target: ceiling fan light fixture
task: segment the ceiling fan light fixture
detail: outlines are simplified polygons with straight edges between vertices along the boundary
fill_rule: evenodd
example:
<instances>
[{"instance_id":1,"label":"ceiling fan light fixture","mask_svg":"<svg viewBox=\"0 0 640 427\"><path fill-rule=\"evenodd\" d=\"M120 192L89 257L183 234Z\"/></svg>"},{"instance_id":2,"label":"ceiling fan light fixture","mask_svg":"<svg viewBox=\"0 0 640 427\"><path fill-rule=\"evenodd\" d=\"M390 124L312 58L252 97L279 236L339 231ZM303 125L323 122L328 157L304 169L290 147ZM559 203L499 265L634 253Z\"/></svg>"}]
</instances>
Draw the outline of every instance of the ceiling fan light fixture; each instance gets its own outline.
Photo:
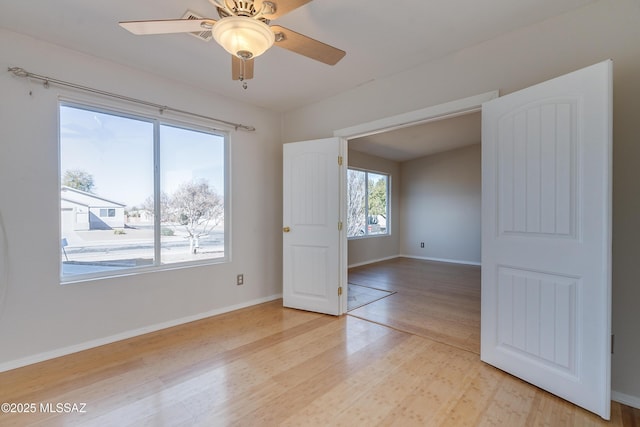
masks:
<instances>
[{"instance_id":1,"label":"ceiling fan light fixture","mask_svg":"<svg viewBox=\"0 0 640 427\"><path fill-rule=\"evenodd\" d=\"M235 56L245 59L254 58L262 54L273 45L275 41L275 37L273 32L269 26L263 22L249 17L237 16L230 16L222 19L215 23L212 32L214 38L226 51Z\"/></svg>"}]
</instances>

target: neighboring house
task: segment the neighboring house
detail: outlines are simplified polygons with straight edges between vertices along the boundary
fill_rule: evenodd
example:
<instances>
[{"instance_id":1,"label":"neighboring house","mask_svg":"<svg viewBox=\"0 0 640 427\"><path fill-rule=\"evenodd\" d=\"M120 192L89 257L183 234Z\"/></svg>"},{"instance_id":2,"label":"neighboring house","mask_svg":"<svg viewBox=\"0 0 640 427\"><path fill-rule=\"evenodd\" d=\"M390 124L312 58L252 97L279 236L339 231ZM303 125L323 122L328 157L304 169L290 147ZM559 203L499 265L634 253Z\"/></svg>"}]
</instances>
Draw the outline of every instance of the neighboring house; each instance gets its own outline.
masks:
<instances>
[{"instance_id":1,"label":"neighboring house","mask_svg":"<svg viewBox=\"0 0 640 427\"><path fill-rule=\"evenodd\" d=\"M152 213L145 209L134 209L129 211L126 217L126 222L130 224L148 224L152 223L154 218Z\"/></svg>"},{"instance_id":2,"label":"neighboring house","mask_svg":"<svg viewBox=\"0 0 640 427\"><path fill-rule=\"evenodd\" d=\"M66 186L61 186L61 218L64 230L82 231L91 230L105 230L116 228L124 228L125 224L124 204L103 198L98 195L79 190Z\"/></svg>"}]
</instances>

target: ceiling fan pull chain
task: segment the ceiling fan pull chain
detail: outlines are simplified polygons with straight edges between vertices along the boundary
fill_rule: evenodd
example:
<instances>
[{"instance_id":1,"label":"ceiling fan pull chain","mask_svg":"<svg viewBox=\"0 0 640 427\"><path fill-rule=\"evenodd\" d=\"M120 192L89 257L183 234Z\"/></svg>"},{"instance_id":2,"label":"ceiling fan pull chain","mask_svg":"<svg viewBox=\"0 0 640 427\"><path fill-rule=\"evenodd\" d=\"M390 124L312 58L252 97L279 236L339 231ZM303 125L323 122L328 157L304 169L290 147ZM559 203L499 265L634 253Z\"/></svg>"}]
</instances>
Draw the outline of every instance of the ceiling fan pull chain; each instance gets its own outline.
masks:
<instances>
[{"instance_id":1,"label":"ceiling fan pull chain","mask_svg":"<svg viewBox=\"0 0 640 427\"><path fill-rule=\"evenodd\" d=\"M245 77L246 63L246 59L241 57L240 67L240 71L239 80L242 84L242 88L246 90L248 86L247 83L244 78Z\"/></svg>"}]
</instances>

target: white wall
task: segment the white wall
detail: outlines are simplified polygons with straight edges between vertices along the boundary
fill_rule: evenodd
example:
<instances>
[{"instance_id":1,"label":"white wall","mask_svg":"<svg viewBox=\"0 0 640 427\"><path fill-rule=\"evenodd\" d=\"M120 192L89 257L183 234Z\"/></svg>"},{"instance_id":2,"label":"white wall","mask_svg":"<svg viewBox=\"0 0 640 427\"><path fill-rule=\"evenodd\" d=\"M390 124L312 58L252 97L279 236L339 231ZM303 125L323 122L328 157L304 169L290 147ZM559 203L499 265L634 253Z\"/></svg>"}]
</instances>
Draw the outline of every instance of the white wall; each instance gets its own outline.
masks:
<instances>
[{"instance_id":1,"label":"white wall","mask_svg":"<svg viewBox=\"0 0 640 427\"><path fill-rule=\"evenodd\" d=\"M0 304L0 371L70 350L189 319L272 298L281 293L282 150L279 115L236 102L171 81L0 29L0 184L0 214L5 225L8 254L8 271L0 273L0 287L3 274L7 273L5 298ZM21 66L29 71L197 113L256 126L257 132L232 131L230 135L231 151L232 226L231 263L150 273L61 286L59 282L59 192L57 126L57 97L63 91L54 86L46 90L41 84L14 77L5 71L10 66ZM235 275L244 272L245 285L235 286Z\"/></svg>"},{"instance_id":2,"label":"white wall","mask_svg":"<svg viewBox=\"0 0 640 427\"><path fill-rule=\"evenodd\" d=\"M285 142L333 136L333 131L390 116L498 89L505 94L610 58L614 61L614 145L613 242L613 329L616 335L616 346L612 361L612 381L615 397L640 407L640 335L637 330L640 320L640 288L637 284L640 273L638 258L640 239L640 206L637 189L640 178L638 163L640 156L640 121L638 117L640 94L640 3L636 0L602 0L588 6L491 40L404 72L367 83L353 90L300 109L289 112L283 116L283 134Z\"/></svg>"},{"instance_id":3,"label":"white wall","mask_svg":"<svg viewBox=\"0 0 640 427\"><path fill-rule=\"evenodd\" d=\"M480 143L401 163L400 222L400 252L405 256L479 264L481 260L481 162ZM425 242L425 248L420 247L421 242Z\"/></svg>"},{"instance_id":4,"label":"white wall","mask_svg":"<svg viewBox=\"0 0 640 427\"><path fill-rule=\"evenodd\" d=\"M400 226L400 188L401 184L399 163L394 161L389 160L353 150L349 150L348 157L348 162L349 166L374 171L388 173L391 177L391 196L390 215L391 219L390 226L391 233L387 236L381 236L353 239L348 241L348 266L354 266L399 256Z\"/></svg>"}]
</instances>

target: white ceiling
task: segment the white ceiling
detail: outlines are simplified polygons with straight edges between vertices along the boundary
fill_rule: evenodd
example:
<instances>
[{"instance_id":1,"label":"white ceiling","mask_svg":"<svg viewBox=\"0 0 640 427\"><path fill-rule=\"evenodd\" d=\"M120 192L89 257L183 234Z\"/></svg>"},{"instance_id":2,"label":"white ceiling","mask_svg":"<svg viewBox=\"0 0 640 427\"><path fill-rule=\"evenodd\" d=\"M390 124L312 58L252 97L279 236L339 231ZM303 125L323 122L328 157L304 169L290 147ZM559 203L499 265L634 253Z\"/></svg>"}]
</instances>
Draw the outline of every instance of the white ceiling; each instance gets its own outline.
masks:
<instances>
[{"instance_id":1,"label":"white ceiling","mask_svg":"<svg viewBox=\"0 0 640 427\"><path fill-rule=\"evenodd\" d=\"M206 43L186 34L134 36L117 25L120 20L179 19L188 9L207 17L218 18L215 9L207 0L117 0L102 1L88 0L29 0L0 2L0 27L170 78L187 82L195 87L276 111L288 111L354 88L370 81L388 76L514 30L588 4L595 0L394 0L315 0L272 22L345 50L347 54L343 60L332 67L275 47L255 60L255 78L249 81L249 89L243 90L239 82L230 80L230 56L213 41ZM37 73L41 70L27 70Z\"/></svg>"},{"instance_id":2,"label":"white ceiling","mask_svg":"<svg viewBox=\"0 0 640 427\"><path fill-rule=\"evenodd\" d=\"M434 121L377 134L349 140L348 145L350 149L363 152L372 155L400 162L409 160L478 143L481 139L481 116L480 111L452 118Z\"/></svg>"}]
</instances>

